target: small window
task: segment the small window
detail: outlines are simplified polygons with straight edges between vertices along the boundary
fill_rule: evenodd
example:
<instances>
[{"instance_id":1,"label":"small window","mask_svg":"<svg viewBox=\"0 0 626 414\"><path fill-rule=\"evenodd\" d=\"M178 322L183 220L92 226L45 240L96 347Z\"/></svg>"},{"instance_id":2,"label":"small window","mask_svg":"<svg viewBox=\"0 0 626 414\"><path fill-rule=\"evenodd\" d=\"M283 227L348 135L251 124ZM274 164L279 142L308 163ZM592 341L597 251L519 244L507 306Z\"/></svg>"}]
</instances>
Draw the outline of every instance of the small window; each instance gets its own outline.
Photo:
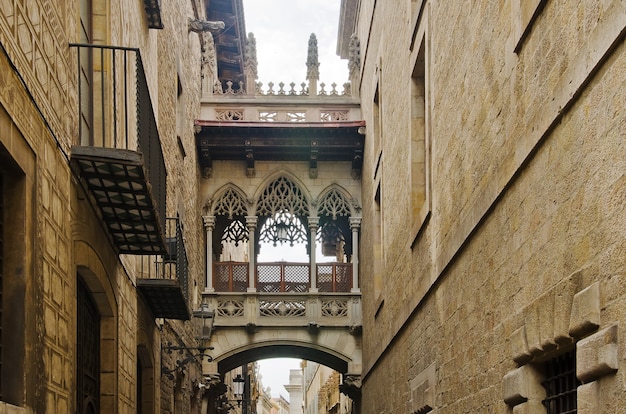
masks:
<instances>
[{"instance_id":1,"label":"small window","mask_svg":"<svg viewBox=\"0 0 626 414\"><path fill-rule=\"evenodd\" d=\"M548 361L543 365L544 369L544 379L541 383L546 392L546 397L542 402L545 407L548 414L569 414L577 412L577 387L581 384L576 377L576 356L575 349L569 352L558 356Z\"/></svg>"}]
</instances>

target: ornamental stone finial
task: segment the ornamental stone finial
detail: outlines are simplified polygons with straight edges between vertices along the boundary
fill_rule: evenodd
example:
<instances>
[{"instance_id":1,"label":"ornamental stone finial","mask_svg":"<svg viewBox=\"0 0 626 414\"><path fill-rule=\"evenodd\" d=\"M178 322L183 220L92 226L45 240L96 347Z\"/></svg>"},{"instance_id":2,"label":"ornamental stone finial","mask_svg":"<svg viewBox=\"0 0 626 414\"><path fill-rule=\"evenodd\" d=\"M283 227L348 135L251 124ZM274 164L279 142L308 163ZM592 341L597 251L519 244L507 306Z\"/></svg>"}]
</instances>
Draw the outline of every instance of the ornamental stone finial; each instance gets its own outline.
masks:
<instances>
[{"instance_id":1,"label":"ornamental stone finial","mask_svg":"<svg viewBox=\"0 0 626 414\"><path fill-rule=\"evenodd\" d=\"M350 79L358 78L360 70L361 61L360 52L360 41L355 32L351 36L349 44L349 58L348 63L349 75Z\"/></svg>"},{"instance_id":2,"label":"ornamental stone finial","mask_svg":"<svg viewBox=\"0 0 626 414\"><path fill-rule=\"evenodd\" d=\"M308 47L307 62L306 61L307 69L307 80L319 80L319 71L318 48L316 35L313 32L310 36L308 43Z\"/></svg>"},{"instance_id":3,"label":"ornamental stone finial","mask_svg":"<svg viewBox=\"0 0 626 414\"><path fill-rule=\"evenodd\" d=\"M198 33L209 32L219 32L225 28L225 23L222 21L208 21L199 19L195 19L189 18L188 23L188 30Z\"/></svg>"},{"instance_id":4,"label":"ornamental stone finial","mask_svg":"<svg viewBox=\"0 0 626 414\"><path fill-rule=\"evenodd\" d=\"M256 40L254 35L251 31L248 35L246 42L245 57L245 67L250 73L253 78L256 79L258 78L258 64L257 57Z\"/></svg>"}]
</instances>

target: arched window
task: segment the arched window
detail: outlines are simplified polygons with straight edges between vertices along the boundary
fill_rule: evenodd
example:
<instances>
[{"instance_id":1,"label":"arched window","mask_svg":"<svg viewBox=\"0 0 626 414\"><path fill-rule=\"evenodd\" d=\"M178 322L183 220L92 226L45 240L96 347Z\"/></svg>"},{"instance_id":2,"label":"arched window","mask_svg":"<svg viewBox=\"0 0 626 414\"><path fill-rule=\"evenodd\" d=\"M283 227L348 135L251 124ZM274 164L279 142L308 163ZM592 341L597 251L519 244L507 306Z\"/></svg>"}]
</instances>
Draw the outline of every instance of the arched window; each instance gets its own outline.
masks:
<instances>
[{"instance_id":1,"label":"arched window","mask_svg":"<svg viewBox=\"0 0 626 414\"><path fill-rule=\"evenodd\" d=\"M228 188L219 198L216 202L213 211L213 213L216 218L213 246L216 254L221 254L224 261L247 261L247 243L249 239L249 235L245 220L247 213L247 209L245 199L239 192L232 188Z\"/></svg>"},{"instance_id":2,"label":"arched window","mask_svg":"<svg viewBox=\"0 0 626 414\"><path fill-rule=\"evenodd\" d=\"M309 213L308 203L300 188L285 177L279 177L267 186L258 199L257 210L260 225L259 242L271 243L275 245L279 243L288 243L292 246L297 243L303 243L308 241L308 233L305 226Z\"/></svg>"},{"instance_id":3,"label":"arched window","mask_svg":"<svg viewBox=\"0 0 626 414\"><path fill-rule=\"evenodd\" d=\"M76 393L78 413L99 413L100 380L100 315L96 304L88 288L79 276L78 278L77 297L77 387Z\"/></svg>"},{"instance_id":4,"label":"arched window","mask_svg":"<svg viewBox=\"0 0 626 414\"><path fill-rule=\"evenodd\" d=\"M333 188L322 197L318 205L319 228L317 237L322 246L322 254L325 256L337 256L338 261L343 261L341 256L346 255L348 262L352 252L352 241L349 220L351 213L350 203L344 195L337 189Z\"/></svg>"}]
</instances>

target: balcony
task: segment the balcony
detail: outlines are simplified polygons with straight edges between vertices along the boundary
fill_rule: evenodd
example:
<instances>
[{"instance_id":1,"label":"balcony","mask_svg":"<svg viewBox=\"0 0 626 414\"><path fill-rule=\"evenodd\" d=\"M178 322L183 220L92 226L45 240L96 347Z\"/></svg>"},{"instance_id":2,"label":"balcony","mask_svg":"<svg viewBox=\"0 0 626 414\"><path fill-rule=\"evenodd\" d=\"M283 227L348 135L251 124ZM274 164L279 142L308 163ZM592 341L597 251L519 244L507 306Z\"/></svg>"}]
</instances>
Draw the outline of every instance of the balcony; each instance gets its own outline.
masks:
<instances>
[{"instance_id":1,"label":"balcony","mask_svg":"<svg viewBox=\"0 0 626 414\"><path fill-rule=\"evenodd\" d=\"M163 231L165 220L166 171L160 141L141 57L138 49L78 44L71 44L77 51L79 118L79 139L72 148L71 159L72 167L81 178L81 182L91 198L108 230L111 239L121 254L151 255L167 253Z\"/></svg>"},{"instance_id":2,"label":"balcony","mask_svg":"<svg viewBox=\"0 0 626 414\"><path fill-rule=\"evenodd\" d=\"M190 320L190 312L188 306L188 260L180 223L177 218L168 218L166 231L167 253L160 255L146 255L141 258L138 272L137 287L148 306L156 318Z\"/></svg>"},{"instance_id":3,"label":"balcony","mask_svg":"<svg viewBox=\"0 0 626 414\"><path fill-rule=\"evenodd\" d=\"M275 262L273 263L258 263L255 267L255 277L253 286L258 293L308 293L311 287L310 276L310 265L306 263L297 263ZM214 262L213 267L213 286L216 292L247 292L250 285L249 272L249 262ZM352 287L352 263L322 263L316 265L316 285L319 293L343 293L350 292Z\"/></svg>"}]
</instances>

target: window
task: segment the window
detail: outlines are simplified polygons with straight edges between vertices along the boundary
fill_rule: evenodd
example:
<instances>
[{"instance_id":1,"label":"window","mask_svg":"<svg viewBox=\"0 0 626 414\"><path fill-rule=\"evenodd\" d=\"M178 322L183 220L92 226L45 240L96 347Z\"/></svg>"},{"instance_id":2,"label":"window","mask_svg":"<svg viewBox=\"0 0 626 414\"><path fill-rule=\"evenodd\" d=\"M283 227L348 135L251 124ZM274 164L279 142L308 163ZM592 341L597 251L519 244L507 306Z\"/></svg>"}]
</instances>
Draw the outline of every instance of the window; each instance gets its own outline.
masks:
<instances>
[{"instance_id":1,"label":"window","mask_svg":"<svg viewBox=\"0 0 626 414\"><path fill-rule=\"evenodd\" d=\"M581 384L576 377L576 354L574 350L551 359L544 363L544 379L541 383L546 392L546 397L542 402L545 407L548 414L569 414L577 412L577 387Z\"/></svg>"},{"instance_id":2,"label":"window","mask_svg":"<svg viewBox=\"0 0 626 414\"><path fill-rule=\"evenodd\" d=\"M379 310L382 303L383 279L384 250L383 235L383 216L381 186L379 182L374 198L374 227L373 231L374 239L374 291Z\"/></svg>"},{"instance_id":3,"label":"window","mask_svg":"<svg viewBox=\"0 0 626 414\"><path fill-rule=\"evenodd\" d=\"M27 245L31 242L30 229L26 220L27 192L33 187L24 172L4 146L0 143L0 400L21 407L24 402L24 376L26 355L25 350L25 296L27 289L27 281L30 277L30 264L27 260L28 254ZM26 167L32 166L25 162Z\"/></svg>"},{"instance_id":4,"label":"window","mask_svg":"<svg viewBox=\"0 0 626 414\"><path fill-rule=\"evenodd\" d=\"M410 134L408 146L410 148L408 169L410 173L410 215L414 244L430 213L430 136L429 132L430 124L429 120L430 110L428 64L428 9L421 10L423 3L420 7L419 19L415 21L414 37L411 49L411 61L413 65L410 82Z\"/></svg>"},{"instance_id":5,"label":"window","mask_svg":"<svg viewBox=\"0 0 626 414\"><path fill-rule=\"evenodd\" d=\"M77 305L77 388L76 393L78 413L99 413L100 379L100 315L96 304L88 288L79 276L78 278Z\"/></svg>"},{"instance_id":6,"label":"window","mask_svg":"<svg viewBox=\"0 0 626 414\"><path fill-rule=\"evenodd\" d=\"M411 174L411 216L415 222L426 199L426 124L425 109L426 105L425 92L425 62L424 41L423 38L421 44L411 80L411 128L410 132L411 136L410 168Z\"/></svg>"}]
</instances>

